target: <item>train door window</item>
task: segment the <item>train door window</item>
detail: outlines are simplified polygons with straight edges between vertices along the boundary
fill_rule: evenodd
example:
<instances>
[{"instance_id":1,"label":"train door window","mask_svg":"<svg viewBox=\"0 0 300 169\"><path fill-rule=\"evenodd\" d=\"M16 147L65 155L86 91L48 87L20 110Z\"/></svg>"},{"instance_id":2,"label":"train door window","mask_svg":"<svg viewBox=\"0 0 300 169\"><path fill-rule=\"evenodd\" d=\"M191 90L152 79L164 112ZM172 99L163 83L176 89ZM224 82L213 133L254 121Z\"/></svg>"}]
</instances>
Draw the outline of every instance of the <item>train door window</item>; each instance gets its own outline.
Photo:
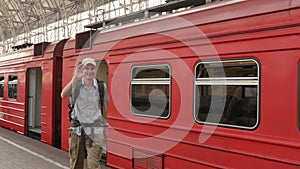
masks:
<instances>
[{"instance_id":1,"label":"train door window","mask_svg":"<svg viewBox=\"0 0 300 169\"><path fill-rule=\"evenodd\" d=\"M18 92L17 87L18 89L18 79L17 75L9 75L8 84L8 98L13 99L17 99Z\"/></svg>"},{"instance_id":2,"label":"train door window","mask_svg":"<svg viewBox=\"0 0 300 169\"><path fill-rule=\"evenodd\" d=\"M171 82L170 67L164 64L162 65L154 65L136 66L132 68L131 81L131 112L135 115L145 116L148 117L165 119L169 117L170 113L170 103L169 105L170 97L170 87Z\"/></svg>"},{"instance_id":3,"label":"train door window","mask_svg":"<svg viewBox=\"0 0 300 169\"><path fill-rule=\"evenodd\" d=\"M205 62L200 63L196 66L195 73L195 99L194 115L195 119L198 123L232 127L249 129L253 129L258 125L259 111L259 70L258 63L252 59L247 59L247 60Z\"/></svg>"},{"instance_id":4,"label":"train door window","mask_svg":"<svg viewBox=\"0 0 300 169\"><path fill-rule=\"evenodd\" d=\"M3 99L4 95L4 76L2 75L0 75L0 99Z\"/></svg>"}]
</instances>

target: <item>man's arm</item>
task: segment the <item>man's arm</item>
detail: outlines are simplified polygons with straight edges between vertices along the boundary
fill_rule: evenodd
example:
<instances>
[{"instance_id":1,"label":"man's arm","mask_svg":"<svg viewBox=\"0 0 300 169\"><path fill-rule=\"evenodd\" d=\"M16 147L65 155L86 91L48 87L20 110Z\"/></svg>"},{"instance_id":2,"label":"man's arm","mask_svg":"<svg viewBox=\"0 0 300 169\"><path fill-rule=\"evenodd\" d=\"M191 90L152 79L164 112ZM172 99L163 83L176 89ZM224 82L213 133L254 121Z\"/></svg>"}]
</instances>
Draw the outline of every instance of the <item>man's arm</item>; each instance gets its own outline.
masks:
<instances>
[{"instance_id":1,"label":"man's arm","mask_svg":"<svg viewBox=\"0 0 300 169\"><path fill-rule=\"evenodd\" d=\"M72 86L73 80L71 80L64 88L61 93L61 97L64 98L66 98L70 96L72 91L72 88L73 84Z\"/></svg>"}]
</instances>

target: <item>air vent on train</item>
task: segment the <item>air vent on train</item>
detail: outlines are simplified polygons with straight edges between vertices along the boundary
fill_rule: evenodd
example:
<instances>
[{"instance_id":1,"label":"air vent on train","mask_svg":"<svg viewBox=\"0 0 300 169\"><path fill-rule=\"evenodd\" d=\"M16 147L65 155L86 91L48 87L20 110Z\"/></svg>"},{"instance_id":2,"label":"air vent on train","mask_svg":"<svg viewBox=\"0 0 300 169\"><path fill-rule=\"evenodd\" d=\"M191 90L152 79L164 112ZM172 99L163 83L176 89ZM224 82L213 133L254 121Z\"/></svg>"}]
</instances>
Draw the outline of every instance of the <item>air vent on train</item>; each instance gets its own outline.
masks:
<instances>
[{"instance_id":1,"label":"air vent on train","mask_svg":"<svg viewBox=\"0 0 300 169\"><path fill-rule=\"evenodd\" d=\"M97 31L93 30L89 30L91 31L88 31L76 34L76 39L75 48L76 50L81 49L87 49L91 48L92 44L93 37L92 35Z\"/></svg>"},{"instance_id":2,"label":"air vent on train","mask_svg":"<svg viewBox=\"0 0 300 169\"><path fill-rule=\"evenodd\" d=\"M148 169L150 168L161 169L165 168L163 166L163 154L158 154L151 152L143 150L137 149L133 149L133 156L132 167L135 169Z\"/></svg>"}]
</instances>

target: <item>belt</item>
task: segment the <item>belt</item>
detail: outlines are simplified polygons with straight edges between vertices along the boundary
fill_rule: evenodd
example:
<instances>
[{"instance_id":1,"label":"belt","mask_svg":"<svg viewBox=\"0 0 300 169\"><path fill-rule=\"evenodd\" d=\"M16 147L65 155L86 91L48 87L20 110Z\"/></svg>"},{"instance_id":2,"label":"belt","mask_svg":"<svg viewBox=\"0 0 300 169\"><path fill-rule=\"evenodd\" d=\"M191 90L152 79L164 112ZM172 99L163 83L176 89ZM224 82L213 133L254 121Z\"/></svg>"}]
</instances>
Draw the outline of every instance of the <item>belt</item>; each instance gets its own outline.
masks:
<instances>
[{"instance_id":1,"label":"belt","mask_svg":"<svg viewBox=\"0 0 300 169\"><path fill-rule=\"evenodd\" d=\"M73 127L80 127L78 126L87 127L108 127L108 124L103 121L105 120L101 119L98 119L96 120L92 123L79 123L81 122L77 119L71 119L70 126Z\"/></svg>"}]
</instances>

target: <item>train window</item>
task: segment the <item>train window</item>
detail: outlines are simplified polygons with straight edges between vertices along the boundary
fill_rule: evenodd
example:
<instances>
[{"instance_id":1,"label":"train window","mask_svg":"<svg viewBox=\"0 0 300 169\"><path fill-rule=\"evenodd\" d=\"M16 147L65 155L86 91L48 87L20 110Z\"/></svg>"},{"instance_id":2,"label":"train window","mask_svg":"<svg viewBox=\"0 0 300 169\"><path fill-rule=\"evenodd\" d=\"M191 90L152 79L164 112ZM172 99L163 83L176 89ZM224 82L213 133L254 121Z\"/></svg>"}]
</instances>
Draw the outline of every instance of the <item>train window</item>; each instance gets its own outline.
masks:
<instances>
[{"instance_id":1,"label":"train window","mask_svg":"<svg viewBox=\"0 0 300 169\"><path fill-rule=\"evenodd\" d=\"M4 96L4 76L2 75L0 75L0 98L3 98Z\"/></svg>"},{"instance_id":2,"label":"train window","mask_svg":"<svg viewBox=\"0 0 300 169\"><path fill-rule=\"evenodd\" d=\"M170 97L170 83L171 85L170 67L164 64L162 65L154 65L140 66L136 66L132 69L131 86L131 111L134 115L138 115L142 116L165 119L169 117L170 113L170 103L169 105Z\"/></svg>"},{"instance_id":3,"label":"train window","mask_svg":"<svg viewBox=\"0 0 300 169\"><path fill-rule=\"evenodd\" d=\"M250 129L254 129L258 123L258 117L259 109L258 111L259 96L258 92L259 84L259 76L258 63L254 60L249 59L245 60L206 62L202 62L197 65L195 71L195 99L194 115L195 119L198 123L232 127Z\"/></svg>"},{"instance_id":4,"label":"train window","mask_svg":"<svg viewBox=\"0 0 300 169\"><path fill-rule=\"evenodd\" d=\"M17 75L9 75L8 88L8 98L13 99L17 99L17 98L18 90L17 92L18 84L18 79Z\"/></svg>"}]
</instances>

